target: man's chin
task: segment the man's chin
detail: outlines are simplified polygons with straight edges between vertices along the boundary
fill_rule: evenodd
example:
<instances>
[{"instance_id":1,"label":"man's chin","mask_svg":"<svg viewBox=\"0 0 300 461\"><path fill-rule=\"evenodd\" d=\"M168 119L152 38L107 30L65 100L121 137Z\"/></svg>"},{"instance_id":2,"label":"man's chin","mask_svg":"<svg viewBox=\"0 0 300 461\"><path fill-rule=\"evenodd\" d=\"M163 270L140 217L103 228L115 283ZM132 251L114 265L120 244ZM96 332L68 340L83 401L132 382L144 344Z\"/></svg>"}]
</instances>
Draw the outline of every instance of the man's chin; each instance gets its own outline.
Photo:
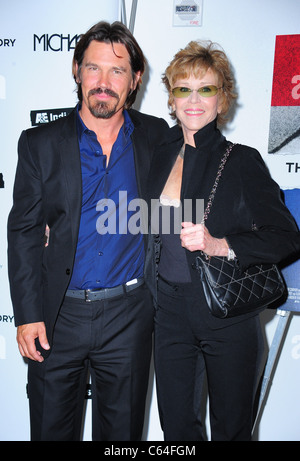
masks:
<instances>
[{"instance_id":1,"label":"man's chin","mask_svg":"<svg viewBox=\"0 0 300 461\"><path fill-rule=\"evenodd\" d=\"M97 118L104 119L108 119L112 117L117 111L117 106L111 108L105 103L99 103L89 107L89 109L92 115Z\"/></svg>"}]
</instances>

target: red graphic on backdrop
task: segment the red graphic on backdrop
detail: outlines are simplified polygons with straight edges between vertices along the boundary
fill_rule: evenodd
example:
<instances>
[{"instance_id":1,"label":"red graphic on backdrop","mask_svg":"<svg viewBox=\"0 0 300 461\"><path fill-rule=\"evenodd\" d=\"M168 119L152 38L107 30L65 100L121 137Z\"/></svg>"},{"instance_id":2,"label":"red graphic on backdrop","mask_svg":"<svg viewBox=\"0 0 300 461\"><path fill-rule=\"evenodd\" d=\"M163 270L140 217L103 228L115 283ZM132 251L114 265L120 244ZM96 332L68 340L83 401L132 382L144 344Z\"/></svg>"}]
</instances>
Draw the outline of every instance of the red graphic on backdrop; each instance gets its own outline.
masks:
<instances>
[{"instance_id":1,"label":"red graphic on backdrop","mask_svg":"<svg viewBox=\"0 0 300 461\"><path fill-rule=\"evenodd\" d=\"M275 58L274 63L273 82L272 99L271 106L300 106L300 35L287 35L285 36L277 36L276 39Z\"/></svg>"},{"instance_id":2,"label":"red graphic on backdrop","mask_svg":"<svg viewBox=\"0 0 300 461\"><path fill-rule=\"evenodd\" d=\"M277 36L274 59L273 86L272 93L269 134L268 153L275 154L286 154L291 155L293 154L300 155L300 35L287 35L285 36ZM294 163L296 164L298 169L298 163Z\"/></svg>"}]
</instances>

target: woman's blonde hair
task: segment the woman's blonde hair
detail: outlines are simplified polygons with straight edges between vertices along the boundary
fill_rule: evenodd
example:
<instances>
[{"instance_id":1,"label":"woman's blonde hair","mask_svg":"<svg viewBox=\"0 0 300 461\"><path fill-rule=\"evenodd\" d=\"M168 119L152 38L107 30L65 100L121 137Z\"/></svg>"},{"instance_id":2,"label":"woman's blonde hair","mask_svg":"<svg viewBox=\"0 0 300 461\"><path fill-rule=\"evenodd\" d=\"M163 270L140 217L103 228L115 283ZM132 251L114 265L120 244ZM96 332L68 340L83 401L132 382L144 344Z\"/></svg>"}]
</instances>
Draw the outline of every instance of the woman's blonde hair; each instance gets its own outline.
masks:
<instances>
[{"instance_id":1,"label":"woman's blonde hair","mask_svg":"<svg viewBox=\"0 0 300 461\"><path fill-rule=\"evenodd\" d=\"M236 96L234 92L234 81L233 74L229 60L223 50L216 44L210 41L203 42L199 41L192 41L184 48L177 52L164 73L162 80L166 87L169 94L168 105L171 110L170 116L176 120L176 114L173 109L174 97L172 93L175 82L179 79L185 79L192 75L197 78L201 78L209 69L213 71L217 78L218 87L221 87L220 93L221 101L221 111L218 115L218 123L222 124L226 122L228 113Z\"/></svg>"}]
</instances>

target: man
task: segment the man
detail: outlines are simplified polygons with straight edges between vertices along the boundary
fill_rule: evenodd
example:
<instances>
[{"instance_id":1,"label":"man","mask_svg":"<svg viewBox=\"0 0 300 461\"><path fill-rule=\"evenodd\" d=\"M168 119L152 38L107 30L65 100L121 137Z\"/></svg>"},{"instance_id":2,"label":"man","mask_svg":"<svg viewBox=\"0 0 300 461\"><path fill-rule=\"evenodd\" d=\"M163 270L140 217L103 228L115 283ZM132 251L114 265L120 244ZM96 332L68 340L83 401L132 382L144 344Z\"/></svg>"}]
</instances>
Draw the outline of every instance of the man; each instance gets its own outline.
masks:
<instances>
[{"instance_id":1,"label":"man","mask_svg":"<svg viewBox=\"0 0 300 461\"><path fill-rule=\"evenodd\" d=\"M92 375L93 440L141 440L151 351L153 312L151 297L144 282L143 273L145 265L147 237L140 232L130 233L124 229L124 204L118 200L126 194L127 202L143 197L153 146L160 141L167 126L165 121L129 109L135 100L145 65L143 53L134 38L125 26L118 22L111 24L100 22L83 35L75 49L73 63L73 74L77 84L79 103L69 116L53 123L24 131L19 140L19 156L14 189L14 203L8 220L8 254L9 276L17 330L17 340L21 354L29 359L28 378L32 440L79 440L88 369ZM107 232L105 216L107 204L115 204L116 232ZM48 242L44 244L45 227L50 230Z\"/></svg>"}]
</instances>

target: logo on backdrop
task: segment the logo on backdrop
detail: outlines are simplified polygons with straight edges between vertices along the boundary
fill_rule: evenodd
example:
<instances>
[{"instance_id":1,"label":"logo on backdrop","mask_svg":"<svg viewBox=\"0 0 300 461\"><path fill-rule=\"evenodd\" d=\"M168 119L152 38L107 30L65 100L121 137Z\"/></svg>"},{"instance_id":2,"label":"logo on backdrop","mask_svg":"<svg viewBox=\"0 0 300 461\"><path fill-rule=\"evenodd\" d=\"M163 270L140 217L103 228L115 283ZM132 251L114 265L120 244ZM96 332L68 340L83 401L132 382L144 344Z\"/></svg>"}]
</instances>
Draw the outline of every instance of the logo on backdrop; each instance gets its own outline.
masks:
<instances>
[{"instance_id":1,"label":"logo on backdrop","mask_svg":"<svg viewBox=\"0 0 300 461\"><path fill-rule=\"evenodd\" d=\"M62 118L68 115L73 109L74 108L65 108L61 109L53 109L37 110L31 111L30 115L31 121L32 126L36 126L54 121L60 118Z\"/></svg>"},{"instance_id":2,"label":"logo on backdrop","mask_svg":"<svg viewBox=\"0 0 300 461\"><path fill-rule=\"evenodd\" d=\"M287 172L291 174L300 174L300 164L297 160L300 153L300 35L276 36L274 63L272 94L269 137L268 154L285 155ZM280 309L291 311L300 311L300 260L297 260L282 270L288 289L288 297L286 302ZM284 190L285 203L291 212L298 226L300 226L300 212L299 208L300 190L296 182L295 186Z\"/></svg>"},{"instance_id":3,"label":"logo on backdrop","mask_svg":"<svg viewBox=\"0 0 300 461\"><path fill-rule=\"evenodd\" d=\"M300 276L299 278L300 270L300 258L294 262L286 267L282 271L283 275L288 288L288 297L286 303L280 308L288 311L300 311ZM300 226L300 212L299 207L300 193L300 189L295 189L284 190L285 203L291 212L299 228Z\"/></svg>"},{"instance_id":4,"label":"logo on backdrop","mask_svg":"<svg viewBox=\"0 0 300 461\"><path fill-rule=\"evenodd\" d=\"M269 142L268 150L269 154L300 154L300 35L276 36L274 66L272 96L270 121ZM300 171L300 166L296 165L289 165L290 172L296 172Z\"/></svg>"},{"instance_id":5,"label":"logo on backdrop","mask_svg":"<svg viewBox=\"0 0 300 461\"><path fill-rule=\"evenodd\" d=\"M173 26L202 26L202 20L203 0L174 0L173 21Z\"/></svg>"},{"instance_id":6,"label":"logo on backdrop","mask_svg":"<svg viewBox=\"0 0 300 461\"><path fill-rule=\"evenodd\" d=\"M14 47L16 40L16 39L0 38L0 47Z\"/></svg>"},{"instance_id":7,"label":"logo on backdrop","mask_svg":"<svg viewBox=\"0 0 300 461\"><path fill-rule=\"evenodd\" d=\"M0 323L11 324L13 324L14 318L14 316L12 315L4 314L0 314Z\"/></svg>"},{"instance_id":8,"label":"logo on backdrop","mask_svg":"<svg viewBox=\"0 0 300 461\"><path fill-rule=\"evenodd\" d=\"M74 50L81 36L77 34L73 36L69 34L66 35L62 34L53 34L44 34L40 36L33 34L33 51L42 51L46 52L51 51L58 52Z\"/></svg>"}]
</instances>

